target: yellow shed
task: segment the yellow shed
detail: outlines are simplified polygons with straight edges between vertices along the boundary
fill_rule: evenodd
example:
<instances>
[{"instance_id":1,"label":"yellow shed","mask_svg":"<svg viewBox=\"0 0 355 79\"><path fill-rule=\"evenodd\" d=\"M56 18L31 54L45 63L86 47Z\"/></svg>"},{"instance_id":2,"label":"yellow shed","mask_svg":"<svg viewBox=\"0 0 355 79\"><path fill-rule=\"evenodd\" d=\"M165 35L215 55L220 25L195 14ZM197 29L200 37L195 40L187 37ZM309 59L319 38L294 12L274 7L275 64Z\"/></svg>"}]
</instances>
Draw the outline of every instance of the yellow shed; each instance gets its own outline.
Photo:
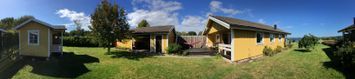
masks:
<instances>
[{"instance_id":1,"label":"yellow shed","mask_svg":"<svg viewBox=\"0 0 355 79\"><path fill-rule=\"evenodd\" d=\"M286 43L285 44L286 36L291 33L289 33L284 31L280 29L275 25L274 27L258 23L243 20L229 17L217 16L211 16L213 15L209 16L205 31L204 32L204 36L205 34L207 39L206 42L206 46L211 47L216 47L222 53L225 58L231 61L237 61L245 59L250 58L261 56L264 54L262 52L264 48L266 46L270 47L274 49L278 46L284 47Z\"/></svg>"},{"instance_id":2,"label":"yellow shed","mask_svg":"<svg viewBox=\"0 0 355 79\"><path fill-rule=\"evenodd\" d=\"M165 49L169 46L168 45L176 42L176 35L174 26L170 25L165 25L163 26L156 26L137 28L132 30L133 32L133 38L131 39L127 39L120 42L116 42L116 47L122 48L126 48L134 50L143 50L151 52L162 53L167 53Z\"/></svg>"},{"instance_id":3,"label":"yellow shed","mask_svg":"<svg viewBox=\"0 0 355 79\"><path fill-rule=\"evenodd\" d=\"M15 28L18 32L19 36L19 51L20 55L28 56L45 57L50 57L51 53L62 53L62 44L63 46L62 36L66 29L65 26L59 25L52 25L42 21L35 19L30 19L26 21L15 27Z\"/></svg>"}]
</instances>

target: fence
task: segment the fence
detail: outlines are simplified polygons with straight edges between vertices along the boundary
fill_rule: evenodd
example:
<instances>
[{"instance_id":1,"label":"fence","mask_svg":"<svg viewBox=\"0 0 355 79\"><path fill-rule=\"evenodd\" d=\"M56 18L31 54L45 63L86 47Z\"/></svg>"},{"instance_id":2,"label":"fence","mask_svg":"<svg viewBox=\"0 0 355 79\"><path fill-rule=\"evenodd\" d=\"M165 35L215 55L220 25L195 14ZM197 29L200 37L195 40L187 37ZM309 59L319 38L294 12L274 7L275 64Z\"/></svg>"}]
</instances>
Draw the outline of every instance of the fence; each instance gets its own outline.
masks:
<instances>
[{"instance_id":1,"label":"fence","mask_svg":"<svg viewBox=\"0 0 355 79\"><path fill-rule=\"evenodd\" d=\"M205 47L206 41L206 37L204 36L178 36L177 41L177 42L185 44L187 46L189 46L189 48L201 48Z\"/></svg>"},{"instance_id":2,"label":"fence","mask_svg":"<svg viewBox=\"0 0 355 79\"><path fill-rule=\"evenodd\" d=\"M0 33L0 72L7 68L7 67L13 65L11 64L15 63L16 59L19 55L18 50L19 46L18 41L18 34L16 33L11 33L7 32L9 33Z\"/></svg>"}]
</instances>

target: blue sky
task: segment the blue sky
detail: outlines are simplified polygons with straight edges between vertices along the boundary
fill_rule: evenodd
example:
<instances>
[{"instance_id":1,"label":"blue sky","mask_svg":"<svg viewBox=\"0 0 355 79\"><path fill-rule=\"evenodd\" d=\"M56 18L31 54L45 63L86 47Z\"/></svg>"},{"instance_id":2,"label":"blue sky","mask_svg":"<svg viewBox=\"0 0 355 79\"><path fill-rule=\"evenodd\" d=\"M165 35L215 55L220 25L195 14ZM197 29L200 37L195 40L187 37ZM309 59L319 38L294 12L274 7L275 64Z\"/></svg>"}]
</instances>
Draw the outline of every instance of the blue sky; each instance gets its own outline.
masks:
<instances>
[{"instance_id":1,"label":"blue sky","mask_svg":"<svg viewBox=\"0 0 355 79\"><path fill-rule=\"evenodd\" d=\"M288 37L300 37L306 34L311 33L318 36L331 36L342 35L336 31L350 25L353 24L353 17L355 17L355 7L353 6L354 0L175 0L177 1L169 0L109 0L112 2L117 2L122 7L126 9L130 25L134 28L139 21L146 18L151 25L167 25L165 24L175 25L178 31L200 31L204 30L206 19L209 14L232 17L265 24L270 25L277 24L281 29L293 33ZM90 15L101 0L2 0L0 4L0 18L9 17L17 17L25 15L32 15L39 19L52 24L62 24L67 25L69 29L74 29L73 20L79 19L85 26L89 25Z\"/></svg>"}]
</instances>

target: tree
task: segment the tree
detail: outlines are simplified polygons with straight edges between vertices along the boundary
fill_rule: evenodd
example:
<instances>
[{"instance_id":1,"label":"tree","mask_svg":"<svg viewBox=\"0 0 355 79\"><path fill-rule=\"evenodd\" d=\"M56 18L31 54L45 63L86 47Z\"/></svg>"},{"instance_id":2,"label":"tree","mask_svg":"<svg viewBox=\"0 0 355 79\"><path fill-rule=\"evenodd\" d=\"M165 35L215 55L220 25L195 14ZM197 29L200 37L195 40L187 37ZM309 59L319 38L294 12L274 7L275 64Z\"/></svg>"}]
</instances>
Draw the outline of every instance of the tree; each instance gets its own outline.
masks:
<instances>
[{"instance_id":1,"label":"tree","mask_svg":"<svg viewBox=\"0 0 355 79\"><path fill-rule=\"evenodd\" d=\"M16 24L17 25L18 25L30 19L34 19L34 17L29 15L24 15L26 16L21 16L21 17L17 19Z\"/></svg>"},{"instance_id":2,"label":"tree","mask_svg":"<svg viewBox=\"0 0 355 79\"><path fill-rule=\"evenodd\" d=\"M137 28L148 27L150 26L148 22L144 19L145 20L143 20L139 23Z\"/></svg>"},{"instance_id":3,"label":"tree","mask_svg":"<svg viewBox=\"0 0 355 79\"><path fill-rule=\"evenodd\" d=\"M129 31L129 26L125 16L126 16L125 10L123 8L119 8L117 4L112 5L106 0L102 0L101 2L96 8L93 14L91 14L91 20L92 18L91 25L92 25L90 28L92 31L95 37L99 43L99 46L102 47L107 48L107 53L110 53L110 49L112 45L113 42L117 41L121 41L124 39L128 38L130 34Z\"/></svg>"},{"instance_id":4,"label":"tree","mask_svg":"<svg viewBox=\"0 0 355 79\"><path fill-rule=\"evenodd\" d=\"M12 17L8 17L0 20L2 26L0 27L6 29L10 29L12 27L16 25L16 19L15 19Z\"/></svg>"},{"instance_id":5,"label":"tree","mask_svg":"<svg viewBox=\"0 0 355 79\"><path fill-rule=\"evenodd\" d=\"M314 47L318 42L319 39L315 36L310 34L308 35L306 35L300 40L298 46L299 44L299 48L304 48L309 51L310 51L310 48L314 48Z\"/></svg>"},{"instance_id":6,"label":"tree","mask_svg":"<svg viewBox=\"0 0 355 79\"><path fill-rule=\"evenodd\" d=\"M82 36L83 34L81 33L85 30L82 29L82 25L81 20L74 20L74 24L76 25L76 36Z\"/></svg>"},{"instance_id":7,"label":"tree","mask_svg":"<svg viewBox=\"0 0 355 79\"><path fill-rule=\"evenodd\" d=\"M19 18L16 19L12 17L7 17L0 20L0 28L6 29L10 29L26 21L30 19L31 19L35 18L32 16L26 15L24 16L23 16Z\"/></svg>"},{"instance_id":8,"label":"tree","mask_svg":"<svg viewBox=\"0 0 355 79\"><path fill-rule=\"evenodd\" d=\"M200 31L199 30L198 35L202 35L201 36L204 34L202 33L204 32Z\"/></svg>"},{"instance_id":9,"label":"tree","mask_svg":"<svg viewBox=\"0 0 355 79\"><path fill-rule=\"evenodd\" d=\"M188 35L197 35L196 32L192 31L190 31L189 30Z\"/></svg>"}]
</instances>

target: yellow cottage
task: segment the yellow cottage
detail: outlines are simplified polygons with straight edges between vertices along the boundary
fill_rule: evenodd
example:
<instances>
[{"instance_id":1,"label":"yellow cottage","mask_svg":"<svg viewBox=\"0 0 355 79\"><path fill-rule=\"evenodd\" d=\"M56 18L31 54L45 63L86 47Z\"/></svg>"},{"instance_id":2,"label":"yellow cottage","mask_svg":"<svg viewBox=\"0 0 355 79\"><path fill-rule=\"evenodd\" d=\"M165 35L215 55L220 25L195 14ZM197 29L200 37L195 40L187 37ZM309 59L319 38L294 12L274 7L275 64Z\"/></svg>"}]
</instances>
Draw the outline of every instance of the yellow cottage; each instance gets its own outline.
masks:
<instances>
[{"instance_id":1,"label":"yellow cottage","mask_svg":"<svg viewBox=\"0 0 355 79\"><path fill-rule=\"evenodd\" d=\"M209 16L208 18L208 22L205 29L204 34L207 38L206 42L206 46L209 47L216 47L223 54L224 58L230 60L231 62L238 61L245 59L257 57L263 55L263 49L266 45L274 49L278 46L285 47L286 41L286 36L291 33L289 33L278 29L276 25L274 27L262 24L238 19L234 18L219 16Z\"/></svg>"},{"instance_id":2,"label":"yellow cottage","mask_svg":"<svg viewBox=\"0 0 355 79\"><path fill-rule=\"evenodd\" d=\"M134 38L125 40L116 43L116 47L123 48L125 48L133 50L140 50L152 52L161 53L166 53L166 48L167 48L169 44L175 43L176 39L175 29L174 26L170 25L166 25L164 26L156 26L137 28L132 30L133 32L133 37Z\"/></svg>"},{"instance_id":3,"label":"yellow cottage","mask_svg":"<svg viewBox=\"0 0 355 79\"><path fill-rule=\"evenodd\" d=\"M62 53L62 47L63 43L62 36L66 29L65 26L52 25L42 21L35 19L30 19L26 21L15 27L15 28L18 32L19 36L19 51L20 55L28 56L43 57L50 57L51 53Z\"/></svg>"}]
</instances>

